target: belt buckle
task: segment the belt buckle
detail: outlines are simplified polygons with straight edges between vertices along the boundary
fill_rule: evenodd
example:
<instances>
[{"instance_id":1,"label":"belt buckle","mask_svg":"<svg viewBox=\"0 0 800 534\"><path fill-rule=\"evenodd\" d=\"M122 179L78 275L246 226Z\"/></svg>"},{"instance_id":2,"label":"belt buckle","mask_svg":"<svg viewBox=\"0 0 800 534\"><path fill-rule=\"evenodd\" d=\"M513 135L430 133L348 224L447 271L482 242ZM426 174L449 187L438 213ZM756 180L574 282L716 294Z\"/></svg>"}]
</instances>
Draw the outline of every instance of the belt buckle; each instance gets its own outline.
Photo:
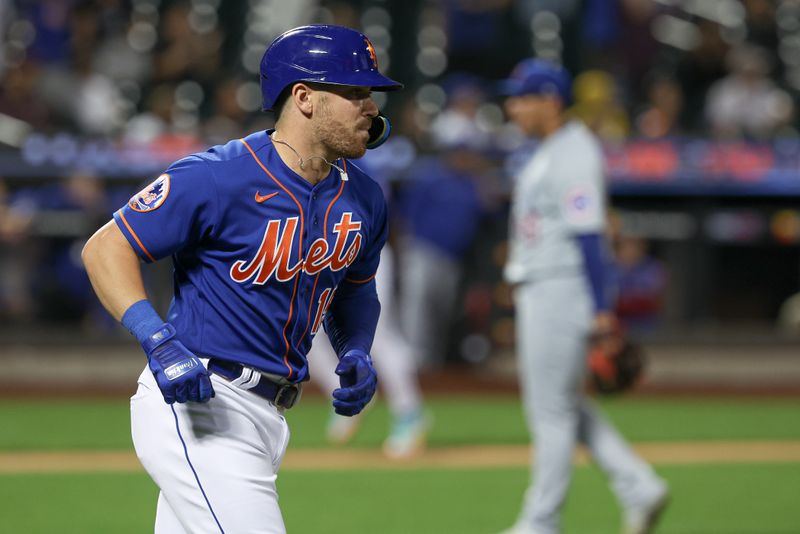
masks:
<instances>
[{"instance_id":1,"label":"belt buckle","mask_svg":"<svg viewBox=\"0 0 800 534\"><path fill-rule=\"evenodd\" d=\"M277 406L288 409L292 408L299 398L300 392L300 388L294 384L288 384L286 385L280 386L275 396L274 403Z\"/></svg>"}]
</instances>

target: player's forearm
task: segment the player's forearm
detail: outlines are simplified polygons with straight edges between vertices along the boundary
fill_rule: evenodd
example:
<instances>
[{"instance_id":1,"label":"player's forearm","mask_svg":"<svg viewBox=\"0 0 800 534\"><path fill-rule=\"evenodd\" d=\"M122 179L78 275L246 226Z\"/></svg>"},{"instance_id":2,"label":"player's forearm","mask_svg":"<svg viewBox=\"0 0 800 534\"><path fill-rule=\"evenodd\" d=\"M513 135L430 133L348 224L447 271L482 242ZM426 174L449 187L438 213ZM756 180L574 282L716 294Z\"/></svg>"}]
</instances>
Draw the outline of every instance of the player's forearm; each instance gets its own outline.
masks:
<instances>
[{"instance_id":1,"label":"player's forearm","mask_svg":"<svg viewBox=\"0 0 800 534\"><path fill-rule=\"evenodd\" d=\"M326 332L337 355L341 358L347 351L355 349L369 353L371 348L380 312L380 304L372 281L370 286L351 288L340 287L326 315L324 324ZM347 289L353 289L352 293L348 294Z\"/></svg>"},{"instance_id":2,"label":"player's forearm","mask_svg":"<svg viewBox=\"0 0 800 534\"><path fill-rule=\"evenodd\" d=\"M579 247L584 259L585 274L589 283L593 300L594 308L596 313L604 313L608 311L610 307L603 250L603 243L601 235L593 232L588 234L581 234L576 237Z\"/></svg>"},{"instance_id":3,"label":"player's forearm","mask_svg":"<svg viewBox=\"0 0 800 534\"><path fill-rule=\"evenodd\" d=\"M138 257L116 225L113 219L97 231L84 246L81 256L94 290L103 305L115 319L120 320L127 309L136 302L147 298L141 274L140 262Z\"/></svg>"}]
</instances>

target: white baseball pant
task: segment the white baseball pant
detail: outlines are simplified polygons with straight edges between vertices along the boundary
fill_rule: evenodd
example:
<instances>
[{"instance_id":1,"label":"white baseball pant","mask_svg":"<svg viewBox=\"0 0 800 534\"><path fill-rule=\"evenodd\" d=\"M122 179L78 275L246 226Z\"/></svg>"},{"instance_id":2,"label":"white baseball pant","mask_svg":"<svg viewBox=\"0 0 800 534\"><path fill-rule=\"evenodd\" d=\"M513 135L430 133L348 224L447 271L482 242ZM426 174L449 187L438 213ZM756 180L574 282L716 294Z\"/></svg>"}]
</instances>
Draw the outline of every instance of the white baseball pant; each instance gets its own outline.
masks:
<instances>
[{"instance_id":1,"label":"white baseball pant","mask_svg":"<svg viewBox=\"0 0 800 534\"><path fill-rule=\"evenodd\" d=\"M138 390L131 399L131 426L134 446L142 465L160 489L155 524L155 534L211 533L285 534L285 528L278 502L276 487L277 473L287 447L290 433L282 411L264 399L215 375L211 377L216 396L207 403L166 404L150 370L146 367L139 379Z\"/></svg>"}]
</instances>

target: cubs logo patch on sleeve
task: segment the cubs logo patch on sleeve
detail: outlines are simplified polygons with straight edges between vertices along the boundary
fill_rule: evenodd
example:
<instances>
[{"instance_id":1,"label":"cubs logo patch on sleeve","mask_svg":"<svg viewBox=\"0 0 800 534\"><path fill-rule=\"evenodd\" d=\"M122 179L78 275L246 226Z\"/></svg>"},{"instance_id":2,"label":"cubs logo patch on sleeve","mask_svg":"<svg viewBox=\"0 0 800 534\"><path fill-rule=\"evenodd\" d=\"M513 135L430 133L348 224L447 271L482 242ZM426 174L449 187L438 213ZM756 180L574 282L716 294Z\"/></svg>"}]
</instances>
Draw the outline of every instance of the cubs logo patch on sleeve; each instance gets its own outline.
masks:
<instances>
[{"instance_id":1,"label":"cubs logo patch on sleeve","mask_svg":"<svg viewBox=\"0 0 800 534\"><path fill-rule=\"evenodd\" d=\"M160 176L153 182L131 198L128 203L128 206L135 211L140 212L147 212L152 211L160 207L164 202L169 194L170 186L170 179L169 175L165 173Z\"/></svg>"},{"instance_id":2,"label":"cubs logo patch on sleeve","mask_svg":"<svg viewBox=\"0 0 800 534\"><path fill-rule=\"evenodd\" d=\"M563 200L563 208L565 216L570 223L577 224L585 223L593 221L599 216L600 205L599 194L596 188L590 185L584 185L575 187L568 191Z\"/></svg>"}]
</instances>

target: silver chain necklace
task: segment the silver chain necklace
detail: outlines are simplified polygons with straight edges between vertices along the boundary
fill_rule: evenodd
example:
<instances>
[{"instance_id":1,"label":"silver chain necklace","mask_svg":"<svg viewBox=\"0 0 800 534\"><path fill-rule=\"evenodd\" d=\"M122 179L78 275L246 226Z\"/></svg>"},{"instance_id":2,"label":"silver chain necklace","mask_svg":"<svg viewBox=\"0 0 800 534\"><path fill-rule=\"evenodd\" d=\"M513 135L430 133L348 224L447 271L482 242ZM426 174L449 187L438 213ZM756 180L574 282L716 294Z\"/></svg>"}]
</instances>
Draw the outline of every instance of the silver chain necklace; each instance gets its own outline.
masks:
<instances>
[{"instance_id":1,"label":"silver chain necklace","mask_svg":"<svg viewBox=\"0 0 800 534\"><path fill-rule=\"evenodd\" d=\"M273 142L277 142L286 146L298 157L298 164L301 170L305 170L304 166L306 162L310 161L314 159L319 159L331 166L339 171L343 181L348 181L348 176L346 171L342 168L321 156L311 156L304 160L296 150L288 143L277 138L275 130L270 136Z\"/></svg>"}]
</instances>

